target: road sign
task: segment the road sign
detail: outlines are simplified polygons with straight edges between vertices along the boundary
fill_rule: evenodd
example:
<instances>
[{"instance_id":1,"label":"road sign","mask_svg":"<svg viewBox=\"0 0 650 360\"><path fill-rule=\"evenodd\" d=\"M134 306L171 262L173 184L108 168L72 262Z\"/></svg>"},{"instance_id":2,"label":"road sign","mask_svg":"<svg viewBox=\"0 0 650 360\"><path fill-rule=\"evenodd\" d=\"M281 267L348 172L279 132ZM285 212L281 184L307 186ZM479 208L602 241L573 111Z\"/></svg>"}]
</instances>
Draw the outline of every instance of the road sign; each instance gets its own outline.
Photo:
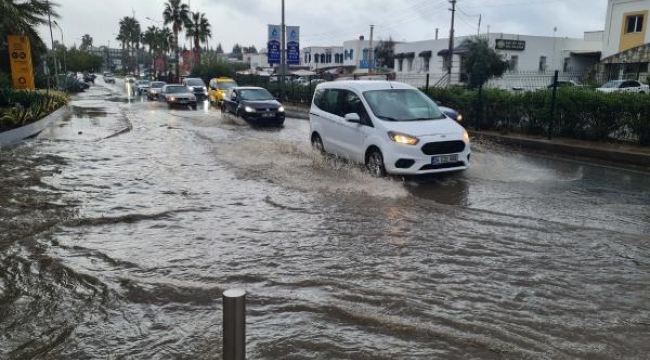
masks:
<instances>
[{"instance_id":1,"label":"road sign","mask_svg":"<svg viewBox=\"0 0 650 360\"><path fill-rule=\"evenodd\" d=\"M35 89L34 76L29 39L24 36L8 35L8 41L11 67L12 73L13 87L16 89Z\"/></svg>"}]
</instances>

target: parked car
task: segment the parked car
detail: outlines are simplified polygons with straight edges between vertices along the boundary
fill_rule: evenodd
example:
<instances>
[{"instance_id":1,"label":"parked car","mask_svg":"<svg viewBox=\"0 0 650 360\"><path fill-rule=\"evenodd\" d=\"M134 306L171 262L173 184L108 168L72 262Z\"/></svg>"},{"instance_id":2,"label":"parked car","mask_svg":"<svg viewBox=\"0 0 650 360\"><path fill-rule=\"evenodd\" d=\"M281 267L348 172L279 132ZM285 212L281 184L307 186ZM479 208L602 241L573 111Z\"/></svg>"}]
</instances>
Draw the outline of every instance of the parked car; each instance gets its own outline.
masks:
<instances>
[{"instance_id":1,"label":"parked car","mask_svg":"<svg viewBox=\"0 0 650 360\"><path fill-rule=\"evenodd\" d=\"M222 103L222 112L229 112L258 125L272 125L279 126L283 124L285 119L285 110L281 103L276 100L266 89L258 87L234 87L229 90Z\"/></svg>"},{"instance_id":2,"label":"parked car","mask_svg":"<svg viewBox=\"0 0 650 360\"><path fill-rule=\"evenodd\" d=\"M437 101L434 102L438 105L438 107L446 116L455 121L460 123L463 119L463 116L459 112L454 109L447 107L443 106L441 102Z\"/></svg>"},{"instance_id":3,"label":"parked car","mask_svg":"<svg viewBox=\"0 0 650 360\"><path fill-rule=\"evenodd\" d=\"M137 80L135 83L136 88L139 94L142 95L143 93L147 93L150 87L151 82L150 81L145 79L146 80Z\"/></svg>"},{"instance_id":4,"label":"parked car","mask_svg":"<svg viewBox=\"0 0 650 360\"><path fill-rule=\"evenodd\" d=\"M132 75L127 75L125 78L125 82L127 83L134 84L136 80L134 76Z\"/></svg>"},{"instance_id":5,"label":"parked car","mask_svg":"<svg viewBox=\"0 0 650 360\"><path fill-rule=\"evenodd\" d=\"M197 98L193 93L191 89L183 85L174 84L172 85L165 85L163 86L159 95L168 105L170 109L171 108L178 105L185 106L191 106L195 111L197 108Z\"/></svg>"},{"instance_id":6,"label":"parked car","mask_svg":"<svg viewBox=\"0 0 650 360\"><path fill-rule=\"evenodd\" d=\"M208 92L209 100L210 104L216 104L220 106L223 99L227 92L231 88L239 86L233 79L225 77L220 77L211 79L209 83L209 94Z\"/></svg>"},{"instance_id":7,"label":"parked car","mask_svg":"<svg viewBox=\"0 0 650 360\"><path fill-rule=\"evenodd\" d=\"M198 78L185 78L182 80L182 84L192 90L197 99L203 100L207 99L208 94L206 86L202 79Z\"/></svg>"},{"instance_id":8,"label":"parked car","mask_svg":"<svg viewBox=\"0 0 650 360\"><path fill-rule=\"evenodd\" d=\"M104 82L106 83L110 83L115 84L115 78L113 74L111 73L104 73L103 78Z\"/></svg>"},{"instance_id":9,"label":"parked car","mask_svg":"<svg viewBox=\"0 0 650 360\"><path fill-rule=\"evenodd\" d=\"M337 155L365 165L373 176L382 176L386 173L412 175L463 170L468 168L471 154L469 135L461 125L444 115L435 102L419 90L409 85L391 81L340 81L319 84L315 91L310 111L311 143L316 150Z\"/></svg>"},{"instance_id":10,"label":"parked car","mask_svg":"<svg viewBox=\"0 0 650 360\"><path fill-rule=\"evenodd\" d=\"M95 74L91 73L85 73L84 72L83 77L84 82L89 83L94 83L96 76Z\"/></svg>"},{"instance_id":11,"label":"parked car","mask_svg":"<svg viewBox=\"0 0 650 360\"><path fill-rule=\"evenodd\" d=\"M155 81L151 82L150 87L147 93L147 98L151 100L157 100L163 86L166 85L166 82L160 81Z\"/></svg>"},{"instance_id":12,"label":"parked car","mask_svg":"<svg viewBox=\"0 0 650 360\"><path fill-rule=\"evenodd\" d=\"M644 94L650 93L650 89L647 84L643 84L636 80L614 80L608 82L601 87L595 90L606 93L619 92L628 92Z\"/></svg>"},{"instance_id":13,"label":"parked car","mask_svg":"<svg viewBox=\"0 0 650 360\"><path fill-rule=\"evenodd\" d=\"M557 85L558 88L571 87L582 87L582 85L573 80L558 80ZM552 89L554 86L554 84L552 83L547 86L548 89Z\"/></svg>"}]
</instances>

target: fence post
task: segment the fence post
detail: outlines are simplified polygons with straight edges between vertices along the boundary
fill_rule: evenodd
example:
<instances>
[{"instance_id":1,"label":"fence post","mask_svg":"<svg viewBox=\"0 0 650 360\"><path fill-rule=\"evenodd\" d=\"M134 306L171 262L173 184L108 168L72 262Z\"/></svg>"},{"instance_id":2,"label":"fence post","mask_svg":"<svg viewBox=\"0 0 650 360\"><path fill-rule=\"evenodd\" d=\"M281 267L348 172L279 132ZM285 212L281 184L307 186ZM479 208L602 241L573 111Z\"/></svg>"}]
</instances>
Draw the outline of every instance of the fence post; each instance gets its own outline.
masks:
<instances>
[{"instance_id":1,"label":"fence post","mask_svg":"<svg viewBox=\"0 0 650 360\"><path fill-rule=\"evenodd\" d=\"M430 83L430 75L428 72L426 75L426 80L425 91L428 92Z\"/></svg>"},{"instance_id":2,"label":"fence post","mask_svg":"<svg viewBox=\"0 0 650 360\"><path fill-rule=\"evenodd\" d=\"M479 83L477 105L476 121L475 128L476 131L480 130L480 125L483 120L483 79L482 75L479 75Z\"/></svg>"},{"instance_id":3,"label":"fence post","mask_svg":"<svg viewBox=\"0 0 650 360\"><path fill-rule=\"evenodd\" d=\"M245 360L245 307L246 291L242 289L231 289L225 291L222 296L223 304L223 360Z\"/></svg>"},{"instance_id":4,"label":"fence post","mask_svg":"<svg viewBox=\"0 0 650 360\"><path fill-rule=\"evenodd\" d=\"M553 129L554 125L554 120L556 108L556 99L557 95L558 81L559 72L557 69L554 74L553 88L552 92L551 107L549 122L548 136L548 140L551 140L552 138Z\"/></svg>"}]
</instances>

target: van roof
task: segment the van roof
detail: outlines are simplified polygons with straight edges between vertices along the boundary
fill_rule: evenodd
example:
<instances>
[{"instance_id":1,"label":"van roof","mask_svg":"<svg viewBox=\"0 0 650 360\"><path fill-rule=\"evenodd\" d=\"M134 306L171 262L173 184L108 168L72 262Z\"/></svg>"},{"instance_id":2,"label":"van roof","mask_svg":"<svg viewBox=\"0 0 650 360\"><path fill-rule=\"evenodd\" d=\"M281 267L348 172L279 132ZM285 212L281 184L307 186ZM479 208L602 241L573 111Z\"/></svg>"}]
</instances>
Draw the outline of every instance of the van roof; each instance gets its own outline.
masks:
<instances>
[{"instance_id":1,"label":"van roof","mask_svg":"<svg viewBox=\"0 0 650 360\"><path fill-rule=\"evenodd\" d=\"M325 82L317 85L316 89L337 88L361 91L375 90L392 89L416 89L412 86L404 83L394 81L374 80L345 80L343 81Z\"/></svg>"}]
</instances>

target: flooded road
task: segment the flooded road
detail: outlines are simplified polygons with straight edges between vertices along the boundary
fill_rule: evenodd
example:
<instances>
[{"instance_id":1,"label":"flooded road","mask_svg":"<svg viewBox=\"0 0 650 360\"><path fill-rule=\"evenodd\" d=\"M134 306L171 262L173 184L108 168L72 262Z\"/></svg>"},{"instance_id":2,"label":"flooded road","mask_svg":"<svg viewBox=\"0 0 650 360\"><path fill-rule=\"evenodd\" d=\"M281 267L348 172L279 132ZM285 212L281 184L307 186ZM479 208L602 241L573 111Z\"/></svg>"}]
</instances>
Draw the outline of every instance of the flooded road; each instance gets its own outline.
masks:
<instances>
[{"instance_id":1,"label":"flooded road","mask_svg":"<svg viewBox=\"0 0 650 360\"><path fill-rule=\"evenodd\" d=\"M256 129L206 106L198 111L175 109L136 98L127 100L121 87L97 85L73 101L71 116L22 146L0 151L0 359L132 358L137 359L221 359L221 292L238 286L248 290L247 349L249 359L645 359L650 351L650 180L648 174L516 153L482 141L475 141L472 168L466 172L423 179L374 179L355 165L313 153L308 142L309 121L288 118L283 129Z\"/></svg>"}]
</instances>

